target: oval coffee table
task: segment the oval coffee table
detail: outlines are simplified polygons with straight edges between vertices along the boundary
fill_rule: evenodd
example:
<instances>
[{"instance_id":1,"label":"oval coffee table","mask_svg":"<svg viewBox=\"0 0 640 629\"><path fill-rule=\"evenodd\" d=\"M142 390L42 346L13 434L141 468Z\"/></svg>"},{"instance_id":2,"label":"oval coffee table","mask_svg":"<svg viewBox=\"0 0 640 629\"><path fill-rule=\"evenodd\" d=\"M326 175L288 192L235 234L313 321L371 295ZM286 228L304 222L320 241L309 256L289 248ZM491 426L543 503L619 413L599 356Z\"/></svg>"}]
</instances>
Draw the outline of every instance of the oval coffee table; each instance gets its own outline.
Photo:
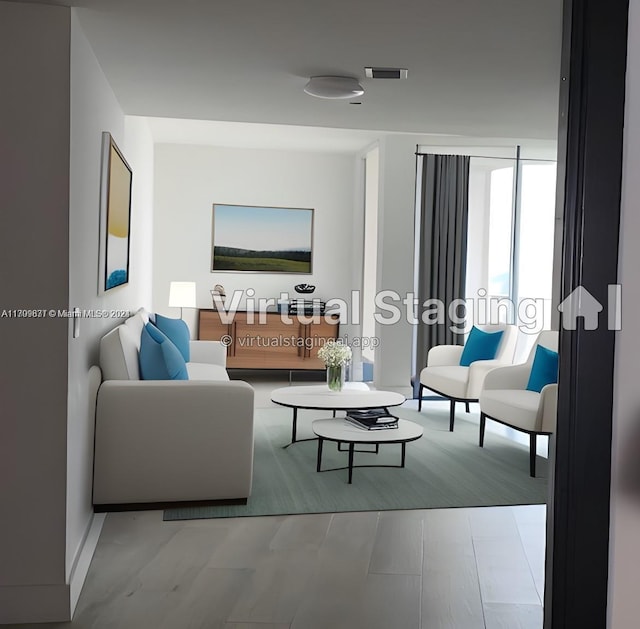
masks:
<instances>
[{"instance_id":1,"label":"oval coffee table","mask_svg":"<svg viewBox=\"0 0 640 629\"><path fill-rule=\"evenodd\" d=\"M321 472L321 464L323 444L325 440L348 444L348 484L352 483L353 467L405 467L406 451L406 443L419 439L423 434L423 428L418 424L406 420L398 419L398 428L374 430L367 430L357 427L341 418L339 419L322 419L314 421L312 425L313 431L318 437L317 472ZM376 454L380 445L395 443L401 444L401 464L396 466L390 465L377 465L353 466L355 444L371 444L376 445ZM343 467L325 471L332 471Z\"/></svg>"},{"instance_id":2,"label":"oval coffee table","mask_svg":"<svg viewBox=\"0 0 640 629\"><path fill-rule=\"evenodd\" d=\"M339 392L330 391L327 385L295 386L290 386L277 389L272 392L271 399L274 403L293 409L292 435L290 444L284 447L301 440L297 440L297 409L326 410L336 411L361 410L376 408L386 408L400 405L405 402L405 397L399 393L383 391L371 390L362 382L345 383L344 388Z\"/></svg>"}]
</instances>

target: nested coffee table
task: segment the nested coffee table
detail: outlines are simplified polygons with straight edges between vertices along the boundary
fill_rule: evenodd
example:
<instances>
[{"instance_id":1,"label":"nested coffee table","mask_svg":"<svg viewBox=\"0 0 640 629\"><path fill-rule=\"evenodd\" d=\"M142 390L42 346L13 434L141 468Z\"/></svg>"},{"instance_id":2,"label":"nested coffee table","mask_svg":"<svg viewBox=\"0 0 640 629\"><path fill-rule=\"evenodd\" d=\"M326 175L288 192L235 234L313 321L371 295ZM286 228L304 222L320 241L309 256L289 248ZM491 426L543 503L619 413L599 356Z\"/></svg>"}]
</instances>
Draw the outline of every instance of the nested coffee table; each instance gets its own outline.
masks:
<instances>
[{"instance_id":1,"label":"nested coffee table","mask_svg":"<svg viewBox=\"0 0 640 629\"><path fill-rule=\"evenodd\" d=\"M417 424L403 419L398 420L398 427L393 429L367 430L360 428L341 418L339 419L323 419L314 421L312 425L313 431L318 437L317 472L321 472L322 453L324 440L348 444L348 466L325 471L331 471L339 469L348 469L348 484L352 483L353 467L405 467L406 453L406 443L419 439L423 434L423 428ZM401 444L401 465L370 465L354 466L355 444L372 444L376 446L376 454L380 445L385 444Z\"/></svg>"},{"instance_id":2,"label":"nested coffee table","mask_svg":"<svg viewBox=\"0 0 640 629\"><path fill-rule=\"evenodd\" d=\"M271 399L274 403L293 409L292 431L291 442L284 447L306 439L297 439L297 415L298 409L324 410L336 411L363 410L374 408L386 408L400 405L406 400L403 395L393 392L370 390L365 383L346 383L341 392L332 392L326 385L296 386L285 387L274 390L271 395Z\"/></svg>"}]
</instances>

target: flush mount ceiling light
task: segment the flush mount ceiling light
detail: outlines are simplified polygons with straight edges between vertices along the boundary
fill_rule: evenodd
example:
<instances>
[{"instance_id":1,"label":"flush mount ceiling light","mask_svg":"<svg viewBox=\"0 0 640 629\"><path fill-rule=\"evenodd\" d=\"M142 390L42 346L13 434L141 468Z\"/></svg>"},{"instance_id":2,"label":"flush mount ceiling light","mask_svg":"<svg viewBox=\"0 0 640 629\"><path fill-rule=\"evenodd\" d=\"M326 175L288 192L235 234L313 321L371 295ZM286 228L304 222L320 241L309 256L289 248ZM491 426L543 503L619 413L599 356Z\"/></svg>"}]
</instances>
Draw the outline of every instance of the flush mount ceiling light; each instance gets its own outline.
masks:
<instances>
[{"instance_id":1,"label":"flush mount ceiling light","mask_svg":"<svg viewBox=\"0 0 640 629\"><path fill-rule=\"evenodd\" d=\"M339 76L312 76L304 89L305 93L319 98L330 99L346 99L361 96L365 91L355 78Z\"/></svg>"}]
</instances>

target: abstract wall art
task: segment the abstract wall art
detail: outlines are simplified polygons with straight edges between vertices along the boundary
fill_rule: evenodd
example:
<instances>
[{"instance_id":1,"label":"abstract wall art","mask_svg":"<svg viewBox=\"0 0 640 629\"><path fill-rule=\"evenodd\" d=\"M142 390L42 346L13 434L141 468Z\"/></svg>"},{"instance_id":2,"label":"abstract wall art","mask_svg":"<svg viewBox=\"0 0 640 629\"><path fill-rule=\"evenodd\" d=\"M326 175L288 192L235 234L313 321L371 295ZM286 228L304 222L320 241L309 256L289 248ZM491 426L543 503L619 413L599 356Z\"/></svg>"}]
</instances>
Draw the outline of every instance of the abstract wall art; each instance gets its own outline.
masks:
<instances>
[{"instance_id":1,"label":"abstract wall art","mask_svg":"<svg viewBox=\"0 0 640 629\"><path fill-rule=\"evenodd\" d=\"M104 132L102 136L101 208L100 217L101 222L100 239L99 292L104 292L125 284L129 282L131 205L132 171L110 133Z\"/></svg>"}]
</instances>

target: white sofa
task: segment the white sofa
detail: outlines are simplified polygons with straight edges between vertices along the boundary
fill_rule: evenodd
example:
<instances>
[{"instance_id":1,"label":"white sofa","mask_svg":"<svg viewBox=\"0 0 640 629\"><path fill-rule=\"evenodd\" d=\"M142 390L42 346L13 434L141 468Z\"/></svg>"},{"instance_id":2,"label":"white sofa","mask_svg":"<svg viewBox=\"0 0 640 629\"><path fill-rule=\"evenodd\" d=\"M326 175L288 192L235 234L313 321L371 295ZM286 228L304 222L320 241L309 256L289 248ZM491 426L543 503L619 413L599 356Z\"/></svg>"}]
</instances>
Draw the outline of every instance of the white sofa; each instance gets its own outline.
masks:
<instances>
[{"instance_id":1,"label":"white sofa","mask_svg":"<svg viewBox=\"0 0 640 629\"><path fill-rule=\"evenodd\" d=\"M146 506L188 501L245 500L251 493L253 463L253 388L245 382L229 380L226 370L226 348L216 341L190 341L191 362L186 364L190 380L141 380L138 364L141 331L150 316L142 309L103 337L100 344L100 364L102 379L97 396L96 411L93 501L96 511L108 511L135 505Z\"/></svg>"}]
</instances>

